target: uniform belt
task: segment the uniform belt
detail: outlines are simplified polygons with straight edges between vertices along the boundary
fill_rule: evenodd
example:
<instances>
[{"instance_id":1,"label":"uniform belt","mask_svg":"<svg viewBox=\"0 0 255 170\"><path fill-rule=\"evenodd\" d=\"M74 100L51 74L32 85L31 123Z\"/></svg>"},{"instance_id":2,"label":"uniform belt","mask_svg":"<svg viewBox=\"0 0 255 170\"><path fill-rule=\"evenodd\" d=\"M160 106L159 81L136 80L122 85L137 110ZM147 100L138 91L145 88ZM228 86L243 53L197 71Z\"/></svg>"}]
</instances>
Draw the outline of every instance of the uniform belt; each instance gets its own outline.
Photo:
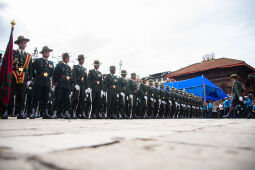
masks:
<instances>
[{"instance_id":1,"label":"uniform belt","mask_svg":"<svg viewBox=\"0 0 255 170\"><path fill-rule=\"evenodd\" d=\"M61 78L65 79L70 80L71 77L70 76L62 75L61 74Z\"/></svg>"},{"instance_id":2,"label":"uniform belt","mask_svg":"<svg viewBox=\"0 0 255 170\"><path fill-rule=\"evenodd\" d=\"M109 88L116 88L116 86L114 84L113 86L109 86Z\"/></svg>"},{"instance_id":3,"label":"uniform belt","mask_svg":"<svg viewBox=\"0 0 255 170\"><path fill-rule=\"evenodd\" d=\"M100 84L100 81L94 80L93 81L94 83L99 84Z\"/></svg>"},{"instance_id":4,"label":"uniform belt","mask_svg":"<svg viewBox=\"0 0 255 170\"><path fill-rule=\"evenodd\" d=\"M39 74L37 74L37 77L48 77L48 73L47 72L43 72Z\"/></svg>"}]
</instances>

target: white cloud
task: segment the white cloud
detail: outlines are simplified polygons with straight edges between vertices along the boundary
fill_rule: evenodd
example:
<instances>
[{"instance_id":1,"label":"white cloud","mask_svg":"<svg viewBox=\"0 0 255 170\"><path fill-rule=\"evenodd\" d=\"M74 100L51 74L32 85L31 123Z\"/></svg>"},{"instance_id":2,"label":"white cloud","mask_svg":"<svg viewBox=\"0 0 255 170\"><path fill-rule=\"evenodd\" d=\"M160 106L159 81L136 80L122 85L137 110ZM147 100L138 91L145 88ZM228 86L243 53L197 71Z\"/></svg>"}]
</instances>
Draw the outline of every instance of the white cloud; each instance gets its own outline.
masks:
<instances>
[{"instance_id":1,"label":"white cloud","mask_svg":"<svg viewBox=\"0 0 255 170\"><path fill-rule=\"evenodd\" d=\"M35 46L41 49L42 46L47 45L55 50L53 55L58 56L67 51L71 53L75 59L78 54L83 53L88 57L86 65L89 69L94 59L99 59L103 64L101 70L107 74L109 65L118 65L120 59L123 60L123 68L127 69L129 73L136 72L141 76L145 76L149 74L164 71L175 70L201 60L201 56L214 50L216 57L227 57L245 60L249 64L255 67L254 52L255 37L254 30L254 8L249 4L253 1L243 1L197 0L193 1L185 0L176 1L164 0L131 0L127 1L119 0L101 0L87 1L81 0L63 1L41 0L43 1L25 0L21 1L7 0L2 1L7 4L6 8L0 12L0 17L4 18L4 24L8 25L11 19L15 19L17 23L15 30L15 38L21 33L32 40L28 45L28 51L32 52ZM5 42L0 42L0 49L5 48ZM5 35L7 40L9 35Z\"/></svg>"}]
</instances>

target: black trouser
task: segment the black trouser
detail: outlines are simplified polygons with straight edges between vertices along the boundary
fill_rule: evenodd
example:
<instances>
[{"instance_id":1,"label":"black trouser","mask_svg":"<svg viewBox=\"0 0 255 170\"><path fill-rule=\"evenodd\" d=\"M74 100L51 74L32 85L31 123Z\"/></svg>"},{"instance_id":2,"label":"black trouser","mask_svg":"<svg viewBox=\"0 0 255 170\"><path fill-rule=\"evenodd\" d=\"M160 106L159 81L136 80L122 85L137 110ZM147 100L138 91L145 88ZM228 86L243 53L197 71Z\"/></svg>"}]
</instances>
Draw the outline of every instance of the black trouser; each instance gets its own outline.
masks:
<instances>
[{"instance_id":1,"label":"black trouser","mask_svg":"<svg viewBox=\"0 0 255 170\"><path fill-rule=\"evenodd\" d=\"M31 94L27 94L27 96L25 110L27 114L27 116L29 116L31 112L32 106L33 95Z\"/></svg>"},{"instance_id":2,"label":"black trouser","mask_svg":"<svg viewBox=\"0 0 255 170\"><path fill-rule=\"evenodd\" d=\"M99 116L101 104L101 91L98 91L92 90L92 112L91 114L92 118L98 118Z\"/></svg>"},{"instance_id":3,"label":"black trouser","mask_svg":"<svg viewBox=\"0 0 255 170\"><path fill-rule=\"evenodd\" d=\"M232 101L232 104L230 109L229 112L230 117L231 117L233 112L234 112L236 107L238 104L243 108L245 108L245 107L244 103L239 100L238 98L234 98Z\"/></svg>"},{"instance_id":4,"label":"black trouser","mask_svg":"<svg viewBox=\"0 0 255 170\"><path fill-rule=\"evenodd\" d=\"M61 87L57 87L55 90L55 101L53 105L53 111L57 111L56 110L60 113L62 111L69 111L70 105L70 101L69 97L70 93L70 89L63 88Z\"/></svg>"},{"instance_id":5,"label":"black trouser","mask_svg":"<svg viewBox=\"0 0 255 170\"><path fill-rule=\"evenodd\" d=\"M80 90L81 91L76 91L78 90L74 89L74 95L71 97L73 97L72 101L72 105L72 109L76 109L74 108L73 107L76 107L77 105L77 110L75 111L79 114L82 114L85 108L85 88L81 86L79 87L81 87Z\"/></svg>"},{"instance_id":6,"label":"black trouser","mask_svg":"<svg viewBox=\"0 0 255 170\"><path fill-rule=\"evenodd\" d=\"M25 83L17 84L15 79L12 79L11 90L10 98L9 99L8 110L9 114L11 114L13 110L14 106L14 94L16 97L16 109L17 113L20 113L24 108L25 99L26 89L26 85Z\"/></svg>"},{"instance_id":7,"label":"black trouser","mask_svg":"<svg viewBox=\"0 0 255 170\"><path fill-rule=\"evenodd\" d=\"M117 98L116 97L116 93L114 91L110 91L110 89L107 93L107 113L110 118L117 118L116 107Z\"/></svg>"},{"instance_id":8,"label":"black trouser","mask_svg":"<svg viewBox=\"0 0 255 170\"><path fill-rule=\"evenodd\" d=\"M145 101L144 97L140 97L140 104L138 114L140 114L140 118L145 118L147 108L146 110L147 107L146 106L146 99Z\"/></svg>"},{"instance_id":9,"label":"black trouser","mask_svg":"<svg viewBox=\"0 0 255 170\"><path fill-rule=\"evenodd\" d=\"M48 105L49 97L50 87L39 85L34 84L33 87L33 93L32 108L36 110L38 106L39 102L40 103L40 107L44 113Z\"/></svg>"}]
</instances>

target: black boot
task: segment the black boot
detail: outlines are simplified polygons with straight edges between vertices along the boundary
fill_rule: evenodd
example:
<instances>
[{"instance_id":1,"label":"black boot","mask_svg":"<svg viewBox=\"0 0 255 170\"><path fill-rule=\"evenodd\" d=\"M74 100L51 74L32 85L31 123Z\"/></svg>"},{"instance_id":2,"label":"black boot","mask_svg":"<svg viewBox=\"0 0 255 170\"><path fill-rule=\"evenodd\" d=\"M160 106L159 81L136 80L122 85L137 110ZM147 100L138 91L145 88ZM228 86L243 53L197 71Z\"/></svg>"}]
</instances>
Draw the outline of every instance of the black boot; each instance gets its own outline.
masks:
<instances>
[{"instance_id":1,"label":"black boot","mask_svg":"<svg viewBox=\"0 0 255 170\"><path fill-rule=\"evenodd\" d=\"M71 115L70 115L69 111L65 111L63 118L66 119L71 119Z\"/></svg>"},{"instance_id":2,"label":"black boot","mask_svg":"<svg viewBox=\"0 0 255 170\"><path fill-rule=\"evenodd\" d=\"M45 109L45 110L42 117L44 119L51 119L53 118L49 115L48 110L49 109Z\"/></svg>"},{"instance_id":3,"label":"black boot","mask_svg":"<svg viewBox=\"0 0 255 170\"><path fill-rule=\"evenodd\" d=\"M25 114L24 116L22 110L17 110L17 119L26 119L26 118Z\"/></svg>"},{"instance_id":4,"label":"black boot","mask_svg":"<svg viewBox=\"0 0 255 170\"><path fill-rule=\"evenodd\" d=\"M6 109L3 116L2 115L2 119L8 119L8 117L9 113L7 109Z\"/></svg>"},{"instance_id":5,"label":"black boot","mask_svg":"<svg viewBox=\"0 0 255 170\"><path fill-rule=\"evenodd\" d=\"M230 118L230 114L228 112L228 114L223 116L223 118Z\"/></svg>"},{"instance_id":6,"label":"black boot","mask_svg":"<svg viewBox=\"0 0 255 170\"><path fill-rule=\"evenodd\" d=\"M71 118L76 119L77 119L77 115L75 110L73 110L73 117Z\"/></svg>"},{"instance_id":7,"label":"black boot","mask_svg":"<svg viewBox=\"0 0 255 170\"><path fill-rule=\"evenodd\" d=\"M35 109L33 107L29 118L31 119L35 119L36 113Z\"/></svg>"},{"instance_id":8,"label":"black boot","mask_svg":"<svg viewBox=\"0 0 255 170\"><path fill-rule=\"evenodd\" d=\"M58 111L54 111L53 114L52 118L54 119L58 119L57 112Z\"/></svg>"}]
</instances>

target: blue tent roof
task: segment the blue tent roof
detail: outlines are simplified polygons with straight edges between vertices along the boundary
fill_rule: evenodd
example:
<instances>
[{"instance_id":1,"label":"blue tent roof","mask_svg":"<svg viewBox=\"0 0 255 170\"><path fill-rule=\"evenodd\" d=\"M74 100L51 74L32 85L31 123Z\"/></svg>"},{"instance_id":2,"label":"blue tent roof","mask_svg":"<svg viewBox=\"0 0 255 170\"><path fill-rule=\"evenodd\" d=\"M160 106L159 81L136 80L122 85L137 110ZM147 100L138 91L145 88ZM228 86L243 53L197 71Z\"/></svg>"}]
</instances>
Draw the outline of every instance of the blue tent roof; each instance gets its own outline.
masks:
<instances>
[{"instance_id":1,"label":"blue tent roof","mask_svg":"<svg viewBox=\"0 0 255 170\"><path fill-rule=\"evenodd\" d=\"M164 88L167 84L168 85L171 87L173 87L179 89L184 89L189 93L191 93L204 98L205 96L207 101L208 99L213 100L219 100L224 98L227 96L226 94L221 88L217 86L202 75L198 77L182 81L164 83ZM204 93L205 91L205 95Z\"/></svg>"}]
</instances>

